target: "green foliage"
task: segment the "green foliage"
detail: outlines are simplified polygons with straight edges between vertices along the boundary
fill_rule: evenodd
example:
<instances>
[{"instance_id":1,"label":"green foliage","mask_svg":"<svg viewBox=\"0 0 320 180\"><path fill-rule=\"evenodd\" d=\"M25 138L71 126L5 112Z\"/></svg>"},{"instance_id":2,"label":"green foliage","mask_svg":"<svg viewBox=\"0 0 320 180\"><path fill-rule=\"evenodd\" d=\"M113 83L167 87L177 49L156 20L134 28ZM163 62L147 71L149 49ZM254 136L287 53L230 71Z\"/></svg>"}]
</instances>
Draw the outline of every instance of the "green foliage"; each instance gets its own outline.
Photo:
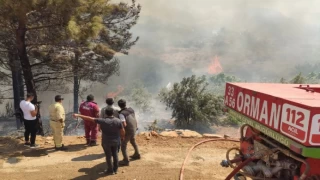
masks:
<instances>
[{"instance_id":1,"label":"green foliage","mask_svg":"<svg viewBox=\"0 0 320 180\"><path fill-rule=\"evenodd\" d=\"M141 81L137 81L131 86L130 90L129 101L133 103L134 106L143 112L147 112L152 110L151 103L152 95L151 95Z\"/></svg>"},{"instance_id":2,"label":"green foliage","mask_svg":"<svg viewBox=\"0 0 320 180\"><path fill-rule=\"evenodd\" d=\"M290 82L290 83L297 84L302 84L306 83L306 79L307 78L303 77L302 73L300 73L294 77Z\"/></svg>"},{"instance_id":3,"label":"green foliage","mask_svg":"<svg viewBox=\"0 0 320 180\"><path fill-rule=\"evenodd\" d=\"M173 110L172 117L176 119L175 124L179 127L191 126L197 124L195 123L200 123L207 126L212 123L217 124L219 123L218 117L223 114L222 110L223 104L223 96L216 96L210 92L206 91L208 84L205 76L197 77L194 75L190 77L184 79L179 83L174 83L172 90L162 89L159 95L161 100L161 101L165 103L167 107Z\"/></svg>"},{"instance_id":4,"label":"green foliage","mask_svg":"<svg viewBox=\"0 0 320 180\"><path fill-rule=\"evenodd\" d=\"M292 80L288 82L283 78L281 78L280 83L285 83L302 84L319 84L320 82L320 73L319 73L312 72L304 76L302 73L297 74Z\"/></svg>"},{"instance_id":5,"label":"green foliage","mask_svg":"<svg viewBox=\"0 0 320 180\"><path fill-rule=\"evenodd\" d=\"M209 78L209 85L208 89L212 90L212 92L213 92L220 95L224 95L225 90L225 86L226 82L238 82L242 81L234 76L225 74L226 73L220 73L220 74L213 76Z\"/></svg>"},{"instance_id":6,"label":"green foliage","mask_svg":"<svg viewBox=\"0 0 320 180\"><path fill-rule=\"evenodd\" d=\"M307 83L312 84L319 84L320 82L320 73L316 73L312 72L310 73L305 77L307 82Z\"/></svg>"},{"instance_id":7,"label":"green foliage","mask_svg":"<svg viewBox=\"0 0 320 180\"><path fill-rule=\"evenodd\" d=\"M226 117L221 120L221 125L226 126L237 126L241 125L242 122L240 121L235 117L229 114L227 114Z\"/></svg>"},{"instance_id":8,"label":"green foliage","mask_svg":"<svg viewBox=\"0 0 320 180\"><path fill-rule=\"evenodd\" d=\"M23 67L24 70L32 74L24 74L28 91L35 88L29 84L35 84L37 90L51 90L45 85L52 86L66 83L74 76L78 76L80 80L98 81L105 84L111 75L118 73L119 65L119 61L113 57L118 52L128 55L128 50L137 42L138 38L132 39L131 27L136 24L142 7L133 0L131 4L123 3L111 3L110 0L74 0L70 1L56 0L20 0L14 1L4 0L0 0L0 53L8 54L3 49L14 52L22 52L18 55L23 66L30 64L29 68ZM18 27L24 31L18 37L15 33ZM22 48L17 51L15 47ZM89 72L100 72L98 73L87 73ZM24 52L22 49L28 49ZM16 42L20 42L19 46Z\"/></svg>"},{"instance_id":9,"label":"green foliage","mask_svg":"<svg viewBox=\"0 0 320 180\"><path fill-rule=\"evenodd\" d=\"M287 81L283 78L281 78L280 81L280 83L285 84L286 82Z\"/></svg>"},{"instance_id":10,"label":"green foliage","mask_svg":"<svg viewBox=\"0 0 320 180\"><path fill-rule=\"evenodd\" d=\"M213 84L221 86L221 85L225 85L226 82L238 82L241 80L237 78L236 77L231 75L226 75L225 73L221 73L215 76L210 77L210 82L214 83Z\"/></svg>"}]
</instances>

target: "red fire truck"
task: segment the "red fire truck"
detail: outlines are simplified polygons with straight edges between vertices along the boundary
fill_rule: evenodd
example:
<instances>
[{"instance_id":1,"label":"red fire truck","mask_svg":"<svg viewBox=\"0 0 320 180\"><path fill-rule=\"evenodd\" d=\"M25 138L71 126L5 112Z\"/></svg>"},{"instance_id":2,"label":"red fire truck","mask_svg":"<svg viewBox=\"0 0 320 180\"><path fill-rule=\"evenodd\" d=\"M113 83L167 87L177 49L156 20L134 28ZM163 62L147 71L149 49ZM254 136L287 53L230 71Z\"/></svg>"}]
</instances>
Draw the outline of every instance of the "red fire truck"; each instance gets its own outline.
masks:
<instances>
[{"instance_id":1,"label":"red fire truck","mask_svg":"<svg viewBox=\"0 0 320 180\"><path fill-rule=\"evenodd\" d=\"M226 83L225 104L230 114L240 119L244 124L241 128L240 147L228 150L226 157L228 158L220 163L222 166L235 168L232 172L226 179L246 180L248 177L254 180L262 179L267 180L320 180L320 85L275 84L261 83ZM237 152L232 156L231 152Z\"/></svg>"}]
</instances>

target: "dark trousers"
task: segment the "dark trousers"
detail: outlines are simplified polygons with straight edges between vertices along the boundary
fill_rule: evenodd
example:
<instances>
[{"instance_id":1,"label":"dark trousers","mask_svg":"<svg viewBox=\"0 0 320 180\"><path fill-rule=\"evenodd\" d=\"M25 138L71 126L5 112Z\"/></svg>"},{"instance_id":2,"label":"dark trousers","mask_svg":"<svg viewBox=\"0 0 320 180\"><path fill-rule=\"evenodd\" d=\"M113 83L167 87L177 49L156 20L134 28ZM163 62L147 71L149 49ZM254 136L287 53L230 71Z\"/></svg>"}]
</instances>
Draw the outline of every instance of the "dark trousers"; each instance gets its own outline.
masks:
<instances>
[{"instance_id":1,"label":"dark trousers","mask_svg":"<svg viewBox=\"0 0 320 180\"><path fill-rule=\"evenodd\" d=\"M130 133L125 135L125 139L121 142L121 150L123 155L124 161L129 161L129 159L127 153L127 145L129 141L133 147L135 151L135 153L133 154L138 155L139 153L139 151L138 146L135 140L135 133Z\"/></svg>"},{"instance_id":2,"label":"dark trousers","mask_svg":"<svg viewBox=\"0 0 320 180\"><path fill-rule=\"evenodd\" d=\"M29 141L29 137L31 133L30 143L33 144L31 145L35 144L37 129L37 120L24 120L25 131L24 136L25 134L25 141L27 142Z\"/></svg>"},{"instance_id":3,"label":"dark trousers","mask_svg":"<svg viewBox=\"0 0 320 180\"><path fill-rule=\"evenodd\" d=\"M108 168L107 169L108 172L117 172L118 168L118 161L119 163L118 156L118 144L106 144L102 143L102 145L104 152L106 156L106 160ZM112 164L112 157L113 159L113 167Z\"/></svg>"}]
</instances>

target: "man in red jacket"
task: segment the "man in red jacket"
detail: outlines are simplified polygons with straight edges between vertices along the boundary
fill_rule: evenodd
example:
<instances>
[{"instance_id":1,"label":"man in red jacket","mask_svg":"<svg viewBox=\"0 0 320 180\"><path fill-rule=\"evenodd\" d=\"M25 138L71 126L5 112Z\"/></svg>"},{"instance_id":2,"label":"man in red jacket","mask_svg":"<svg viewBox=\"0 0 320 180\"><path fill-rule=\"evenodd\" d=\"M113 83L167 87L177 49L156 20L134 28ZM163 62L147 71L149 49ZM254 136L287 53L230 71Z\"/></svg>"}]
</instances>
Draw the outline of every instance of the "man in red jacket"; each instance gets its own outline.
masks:
<instances>
[{"instance_id":1,"label":"man in red jacket","mask_svg":"<svg viewBox=\"0 0 320 180\"><path fill-rule=\"evenodd\" d=\"M97 103L94 102L94 96L90 94L90 95L87 96L87 101L81 103L79 110L81 114L81 115L88 116L94 118L99 118L99 108L97 104ZM98 124L93 121L84 121L85 126L85 130L86 144L92 146L96 146L97 144Z\"/></svg>"}]
</instances>

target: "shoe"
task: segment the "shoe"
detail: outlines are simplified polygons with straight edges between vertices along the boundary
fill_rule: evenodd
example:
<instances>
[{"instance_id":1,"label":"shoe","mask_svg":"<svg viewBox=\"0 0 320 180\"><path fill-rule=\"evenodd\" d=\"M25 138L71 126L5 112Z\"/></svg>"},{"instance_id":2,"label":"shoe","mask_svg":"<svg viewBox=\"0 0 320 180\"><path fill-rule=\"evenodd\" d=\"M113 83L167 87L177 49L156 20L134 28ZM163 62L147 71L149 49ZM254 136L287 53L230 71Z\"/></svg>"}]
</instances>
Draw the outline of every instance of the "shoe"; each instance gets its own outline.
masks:
<instances>
[{"instance_id":1,"label":"shoe","mask_svg":"<svg viewBox=\"0 0 320 180\"><path fill-rule=\"evenodd\" d=\"M117 170L113 169L114 174L117 174Z\"/></svg>"},{"instance_id":2,"label":"shoe","mask_svg":"<svg viewBox=\"0 0 320 180\"><path fill-rule=\"evenodd\" d=\"M86 140L86 145L90 145L90 140Z\"/></svg>"},{"instance_id":3,"label":"shoe","mask_svg":"<svg viewBox=\"0 0 320 180\"><path fill-rule=\"evenodd\" d=\"M31 143L30 148L34 149L35 148L39 148L41 146L36 144L32 144Z\"/></svg>"},{"instance_id":4,"label":"shoe","mask_svg":"<svg viewBox=\"0 0 320 180\"><path fill-rule=\"evenodd\" d=\"M119 162L119 165L122 166L129 166L129 161L123 160Z\"/></svg>"},{"instance_id":5,"label":"shoe","mask_svg":"<svg viewBox=\"0 0 320 180\"><path fill-rule=\"evenodd\" d=\"M61 147L55 149L58 151L67 151L69 149L64 146Z\"/></svg>"},{"instance_id":6,"label":"shoe","mask_svg":"<svg viewBox=\"0 0 320 180\"><path fill-rule=\"evenodd\" d=\"M97 141L91 141L90 146L97 146L99 145L95 142Z\"/></svg>"},{"instance_id":7,"label":"shoe","mask_svg":"<svg viewBox=\"0 0 320 180\"><path fill-rule=\"evenodd\" d=\"M65 151L69 149L65 147L63 143L62 146L58 148L56 147L54 148L58 151Z\"/></svg>"},{"instance_id":8,"label":"shoe","mask_svg":"<svg viewBox=\"0 0 320 180\"><path fill-rule=\"evenodd\" d=\"M140 154L135 154L129 157L133 159L135 160L140 159L141 159L141 158Z\"/></svg>"},{"instance_id":9,"label":"shoe","mask_svg":"<svg viewBox=\"0 0 320 180\"><path fill-rule=\"evenodd\" d=\"M106 175L113 175L116 174L112 171L105 170L104 173Z\"/></svg>"},{"instance_id":10,"label":"shoe","mask_svg":"<svg viewBox=\"0 0 320 180\"><path fill-rule=\"evenodd\" d=\"M31 143L29 142L27 142L23 145L29 147L30 147Z\"/></svg>"}]
</instances>

